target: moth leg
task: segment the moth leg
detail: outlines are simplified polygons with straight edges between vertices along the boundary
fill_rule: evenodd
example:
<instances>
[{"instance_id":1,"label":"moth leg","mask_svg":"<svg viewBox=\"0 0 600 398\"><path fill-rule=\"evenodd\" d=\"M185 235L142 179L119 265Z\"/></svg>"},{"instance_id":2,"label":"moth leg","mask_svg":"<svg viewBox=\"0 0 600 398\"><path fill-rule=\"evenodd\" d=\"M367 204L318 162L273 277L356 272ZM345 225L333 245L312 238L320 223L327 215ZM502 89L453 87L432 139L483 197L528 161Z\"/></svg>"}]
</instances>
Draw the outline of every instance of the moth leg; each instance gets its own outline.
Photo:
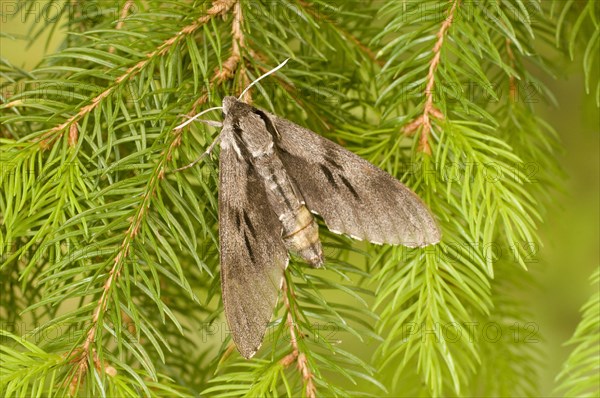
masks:
<instances>
[{"instance_id":1,"label":"moth leg","mask_svg":"<svg viewBox=\"0 0 600 398\"><path fill-rule=\"evenodd\" d=\"M205 157L210 155L215 146L220 140L220 136L219 134L209 146L205 152L201 154L201 156L189 164L180 168L173 170L173 172L178 172L192 167L205 158Z\"/></svg>"}]
</instances>

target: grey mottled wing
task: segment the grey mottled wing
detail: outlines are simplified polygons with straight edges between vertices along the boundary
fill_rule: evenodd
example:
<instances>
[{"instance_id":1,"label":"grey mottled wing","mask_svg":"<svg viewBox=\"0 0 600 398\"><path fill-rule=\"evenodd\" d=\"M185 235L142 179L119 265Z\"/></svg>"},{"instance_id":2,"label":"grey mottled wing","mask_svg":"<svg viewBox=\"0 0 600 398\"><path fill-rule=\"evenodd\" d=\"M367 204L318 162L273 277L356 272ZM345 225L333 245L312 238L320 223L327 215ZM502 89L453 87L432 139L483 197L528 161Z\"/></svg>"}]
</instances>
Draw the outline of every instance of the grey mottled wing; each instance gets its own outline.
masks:
<instances>
[{"instance_id":1,"label":"grey mottled wing","mask_svg":"<svg viewBox=\"0 0 600 398\"><path fill-rule=\"evenodd\" d=\"M281 224L269 206L264 189L264 185L251 165L236 153L234 138L231 129L226 127L221 134L219 206L219 222L221 257L221 279L224 307L233 340L241 354L247 358L252 357L260 346L277 301L282 282L283 273L288 263L288 254L281 237Z\"/></svg>"},{"instance_id":2,"label":"grey mottled wing","mask_svg":"<svg viewBox=\"0 0 600 398\"><path fill-rule=\"evenodd\" d=\"M426 205L409 189L392 176L353 153L327 139L282 118L269 114L280 136L278 143L279 154L289 175L291 175L302 194L308 208L321 216L330 230L375 243L400 244L410 247L420 247L439 242L441 236L438 226Z\"/></svg>"}]
</instances>

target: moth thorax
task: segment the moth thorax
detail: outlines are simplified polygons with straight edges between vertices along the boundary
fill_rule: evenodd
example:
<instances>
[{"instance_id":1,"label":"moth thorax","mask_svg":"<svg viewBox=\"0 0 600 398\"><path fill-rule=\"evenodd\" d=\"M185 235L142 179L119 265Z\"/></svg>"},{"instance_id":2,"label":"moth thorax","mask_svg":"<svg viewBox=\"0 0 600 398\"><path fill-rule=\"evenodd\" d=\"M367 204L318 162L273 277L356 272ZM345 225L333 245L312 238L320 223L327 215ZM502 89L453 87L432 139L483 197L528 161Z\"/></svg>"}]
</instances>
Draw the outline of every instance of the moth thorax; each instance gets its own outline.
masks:
<instances>
[{"instance_id":1,"label":"moth thorax","mask_svg":"<svg viewBox=\"0 0 600 398\"><path fill-rule=\"evenodd\" d=\"M318 233L318 226L314 218L305 205L301 205L295 212L284 214L281 219L283 226L283 239L288 250L295 252L307 262L313 266L318 267L323 263L323 256L321 244Z\"/></svg>"}]
</instances>

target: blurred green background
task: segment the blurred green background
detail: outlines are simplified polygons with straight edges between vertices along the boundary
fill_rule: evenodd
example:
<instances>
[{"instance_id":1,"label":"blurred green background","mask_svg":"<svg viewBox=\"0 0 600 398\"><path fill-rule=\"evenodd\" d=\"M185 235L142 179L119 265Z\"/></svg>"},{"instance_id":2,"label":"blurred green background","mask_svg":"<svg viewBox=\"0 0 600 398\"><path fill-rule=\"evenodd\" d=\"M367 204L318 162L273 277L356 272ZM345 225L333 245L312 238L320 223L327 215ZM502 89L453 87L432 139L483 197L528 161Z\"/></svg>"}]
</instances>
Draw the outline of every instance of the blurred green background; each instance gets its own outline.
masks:
<instances>
[{"instance_id":1,"label":"blurred green background","mask_svg":"<svg viewBox=\"0 0 600 398\"><path fill-rule=\"evenodd\" d=\"M539 261L530 268L541 288L523 293L529 302L535 319L529 320L538 324L545 356L545 367L541 370L541 388L544 396L549 396L554 386L554 378L573 347L562 346L564 342L570 338L581 318L579 310L593 292L588 278L600 264L600 248L599 181L600 115L593 98L585 93L581 63L579 59L568 62L557 58L556 62L563 66L564 74L555 80L541 75L542 80L554 92L559 104L558 108L541 102L535 105L539 115L558 131L563 145L563 153L558 160L566 176L563 186L564 191L555 193L555 204L540 227L543 244L539 254ZM3 36L0 40L0 55L15 65L29 70L46 54L56 49L65 33L57 33L45 47L46 38L39 38L34 45L28 47L29 23L0 16ZM2 10L12 1L0 0Z\"/></svg>"},{"instance_id":2,"label":"blurred green background","mask_svg":"<svg viewBox=\"0 0 600 398\"><path fill-rule=\"evenodd\" d=\"M593 97L585 94L583 76L579 59L572 64L565 65L569 78L565 80L544 80L558 99L559 109L541 103L537 107L540 115L554 127L559 134L564 150L559 162L565 173L564 192L556 194L556 205L546 217L546 224L541 226L543 245L540 255L540 262L532 270L541 286L541 290L529 294L544 342L547 357L546 368L542 370L543 392L550 393L554 378L573 347L562 347L563 343L570 338L576 326L581 319L579 308L589 299L593 288L588 281L592 273L600 264L599 199L599 150L600 116Z\"/></svg>"}]
</instances>

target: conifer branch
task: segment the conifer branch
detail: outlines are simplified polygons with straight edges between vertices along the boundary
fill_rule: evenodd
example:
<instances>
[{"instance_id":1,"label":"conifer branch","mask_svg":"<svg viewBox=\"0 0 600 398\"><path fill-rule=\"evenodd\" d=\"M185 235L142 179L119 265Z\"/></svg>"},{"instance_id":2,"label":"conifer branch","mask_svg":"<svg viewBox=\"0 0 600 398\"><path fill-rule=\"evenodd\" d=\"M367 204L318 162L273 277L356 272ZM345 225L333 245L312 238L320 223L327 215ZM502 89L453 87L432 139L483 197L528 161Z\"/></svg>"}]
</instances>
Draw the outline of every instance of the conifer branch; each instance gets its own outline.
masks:
<instances>
[{"instance_id":1,"label":"conifer branch","mask_svg":"<svg viewBox=\"0 0 600 398\"><path fill-rule=\"evenodd\" d=\"M307 398L312 398L316 397L316 387L313 380L314 376L310 368L305 354L299 350L296 332L297 323L294 320L295 308L291 305L289 297L294 297L294 292L288 287L287 282L284 277L283 282L282 289L284 305L287 312L287 324L290 335L290 343L292 347L292 352L280 360L280 362L285 368L295 361L297 363L297 367L301 374L304 382L306 394Z\"/></svg>"},{"instance_id":2,"label":"conifer branch","mask_svg":"<svg viewBox=\"0 0 600 398\"><path fill-rule=\"evenodd\" d=\"M114 260L114 264L104 285L102 293L92 317L92 324L87 334L86 340L80 350L80 357L72 361L78 364L77 376L73 380L72 385L76 385L86 373L91 344L94 343L101 313L106 312L111 289L118 279L120 275L124 260L128 256L131 244L138 233L143 219L150 207L151 201L158 187L158 181L164 177L167 163L172 157L172 151L180 144L182 131L175 130L167 149L156 166L148 183L141 203L138 208L119 250ZM239 1L234 3L234 21L232 31L234 44L231 57L225 62L223 71L216 70L211 81L220 83L231 78L240 58L240 48L243 44L244 40L241 28L242 16ZM69 141L76 140L76 125L72 124L70 130ZM206 102L207 96L203 94L194 104L194 108Z\"/></svg>"},{"instance_id":3,"label":"conifer branch","mask_svg":"<svg viewBox=\"0 0 600 398\"><path fill-rule=\"evenodd\" d=\"M102 292L92 316L91 325L87 333L86 339L81 347L74 351L79 354L70 361L77 364L77 369L71 384L73 386L78 386L88 370L88 363L91 352L94 356L95 351L92 346L95 343L98 329L101 325L101 316L107 311L109 298L113 288L118 282L125 260L129 255L131 246L140 229L142 222L150 208L152 199L155 195L158 186L158 182L165 173L167 163L170 156L174 141L178 139L176 135L170 137L172 141L168 147L170 149L164 152L158 163L155 167L144 191L141 202L138 206L136 210L133 218L117 253L113 261L114 263L104 284ZM91 357L96 361L95 356Z\"/></svg>"},{"instance_id":4,"label":"conifer branch","mask_svg":"<svg viewBox=\"0 0 600 398\"><path fill-rule=\"evenodd\" d=\"M72 386L77 386L87 371L90 351L95 352L91 347L95 340L101 314L107 310L111 289L117 282L125 259L129 254L131 244L138 233L145 215L150 208L151 201L158 187L158 181L164 177L166 170L166 165L172 157L172 152L180 144L182 131L175 129L167 150L163 152L159 162L155 167L151 177L147 184L141 203L138 207L129 228L126 233L119 250L114 259L114 264L104 285L102 293L92 317L92 324L88 332L83 346L77 350L79 357L72 360L77 366L76 376L72 380ZM241 32L241 8L238 1L234 5L234 21L232 30L234 41L232 55L224 65L225 74L217 70L211 80L220 83L231 78L240 56L239 44L243 44L243 36ZM226 12L231 6L225 8L216 3L208 12L207 16L213 16L221 12ZM71 124L70 133L69 142L76 139L76 124ZM206 102L207 96L203 94L194 104L194 108ZM162 50L162 46L152 54L159 54ZM200 18L206 22L210 19L205 17ZM198 27L202 25L197 23Z\"/></svg>"},{"instance_id":5,"label":"conifer branch","mask_svg":"<svg viewBox=\"0 0 600 398\"><path fill-rule=\"evenodd\" d=\"M240 1L236 1L233 7L233 16L231 34L232 32L232 49L230 57L225 61L223 63L223 67L216 77L219 81L230 79L235 73L235 71L241 63L241 72L242 78L240 82L240 87L238 88L240 92L250 83L244 65L242 61L243 57L242 51L245 47L245 40L242 27L243 21L243 15ZM249 91L245 93L243 100L249 104L252 100Z\"/></svg>"},{"instance_id":6,"label":"conifer branch","mask_svg":"<svg viewBox=\"0 0 600 398\"><path fill-rule=\"evenodd\" d=\"M158 57L164 56L168 51L182 39L192 34L202 26L215 17L224 14L229 11L236 2L236 0L215 0L212 7L203 15L197 19L191 24L185 27L172 37L166 40L152 52L147 54L145 60L140 61L115 80L114 84L92 99L90 104L82 107L78 112L63 123L51 129L42 135L38 140L42 149L49 149L55 141L61 138L66 128L77 122L87 114L91 113L100 103L114 92L123 82L127 81L139 73L153 60Z\"/></svg>"},{"instance_id":7,"label":"conifer branch","mask_svg":"<svg viewBox=\"0 0 600 398\"><path fill-rule=\"evenodd\" d=\"M444 114L434 106L434 95L435 75L440 63L441 52L445 36L452 25L455 13L461 0L451 0L453 3L448 13L447 17L443 22L436 36L437 40L433 48L433 56L430 62L429 68L426 80L425 97L426 99L422 115L410 123L404 128L404 132L408 134L414 133L417 129L421 128L421 133L419 145L419 150L431 156L431 149L428 140L432 127L431 122L431 118L444 119Z\"/></svg>"},{"instance_id":8,"label":"conifer branch","mask_svg":"<svg viewBox=\"0 0 600 398\"><path fill-rule=\"evenodd\" d=\"M359 50L360 50L372 60L372 61L380 66L383 66L385 62L383 59L378 58L376 54L372 50L372 49L360 41L356 36L344 29L333 21L328 16L323 14L319 14L314 10L312 5L302 0L299 0L299 3L309 14L315 18L321 18L325 21L337 31L340 35L349 40L356 45Z\"/></svg>"},{"instance_id":9,"label":"conifer branch","mask_svg":"<svg viewBox=\"0 0 600 398\"><path fill-rule=\"evenodd\" d=\"M245 41L242 28L243 17L241 5L239 0L236 0L233 6L232 37L232 51L230 56L222 64L222 69L216 68L212 77L210 80L211 84L221 84L233 78L242 58L241 49L245 48ZM189 117L193 117L197 112L198 107L206 103L209 96L205 93L195 101L187 115ZM180 146L182 129L175 129L174 132L178 137L173 142L169 150L168 158L170 161L172 151L175 147ZM248 78L244 68L242 72L242 80L239 90L242 91L248 83ZM245 102L251 102L251 97L249 91L244 96ZM177 170L181 170L190 167L189 165Z\"/></svg>"}]
</instances>

